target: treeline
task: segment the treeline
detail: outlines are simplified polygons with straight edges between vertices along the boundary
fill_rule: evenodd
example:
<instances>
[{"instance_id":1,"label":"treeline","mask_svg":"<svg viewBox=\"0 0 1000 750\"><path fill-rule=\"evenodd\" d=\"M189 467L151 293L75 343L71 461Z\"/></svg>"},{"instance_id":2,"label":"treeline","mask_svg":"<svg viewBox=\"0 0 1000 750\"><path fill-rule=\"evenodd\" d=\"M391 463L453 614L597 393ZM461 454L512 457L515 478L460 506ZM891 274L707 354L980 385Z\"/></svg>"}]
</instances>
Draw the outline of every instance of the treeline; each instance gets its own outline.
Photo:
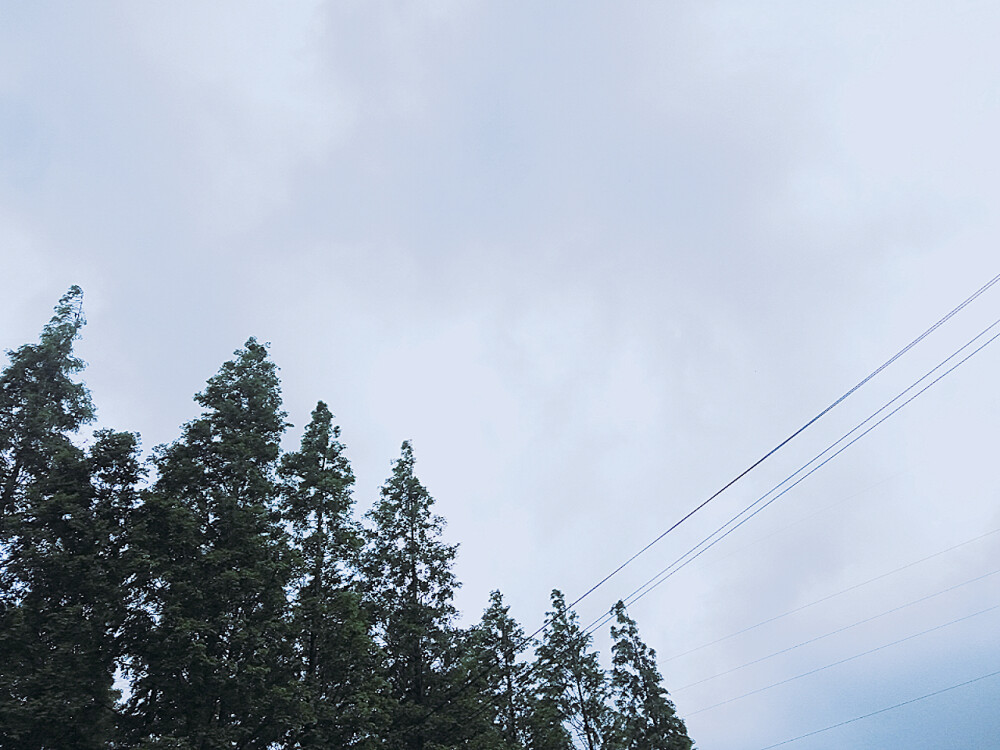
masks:
<instances>
[{"instance_id":1,"label":"treeline","mask_svg":"<svg viewBox=\"0 0 1000 750\"><path fill-rule=\"evenodd\" d=\"M83 324L81 290L74 286L61 300L38 342L12 351L0 378L0 736L3 749L163 748L201 750L221 748L447 748L559 750L688 750L693 746L661 683L654 657L621 604L615 608L611 670L602 669L589 639L557 590L552 595L551 623L541 638L530 642L496 591L480 621L469 628L457 627L454 604L456 547L442 541L444 520L433 513L433 499L414 473L414 452L407 442L364 523L353 518L352 472L330 410L320 401L296 451L282 453L279 443L286 426L276 369L263 346L251 338L195 398L203 411L175 439L143 463L135 433L99 430L82 447L73 434L96 418L89 392L74 376L84 367L72 350Z\"/></svg>"}]
</instances>

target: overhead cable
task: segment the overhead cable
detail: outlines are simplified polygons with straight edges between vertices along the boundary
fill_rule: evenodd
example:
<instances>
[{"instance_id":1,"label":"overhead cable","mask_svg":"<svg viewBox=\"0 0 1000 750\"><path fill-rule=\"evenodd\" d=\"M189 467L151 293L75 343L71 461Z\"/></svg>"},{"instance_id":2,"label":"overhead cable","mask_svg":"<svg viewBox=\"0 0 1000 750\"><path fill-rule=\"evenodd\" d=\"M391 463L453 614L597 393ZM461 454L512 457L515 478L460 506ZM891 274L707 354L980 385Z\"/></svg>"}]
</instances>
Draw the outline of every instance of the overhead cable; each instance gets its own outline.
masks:
<instances>
[{"instance_id":1,"label":"overhead cable","mask_svg":"<svg viewBox=\"0 0 1000 750\"><path fill-rule=\"evenodd\" d=\"M592 594L605 583L719 496L742 479L887 368L1000 281L1000 274L997 274L955 307L830 404L740 473L640 549L578 597L566 606L569 611ZM497 667L493 664L470 676L463 684L458 686L438 705L430 708L415 724L422 725L477 681L489 675ZM524 638L517 646L524 648L552 624L547 617L536 630Z\"/></svg>"},{"instance_id":2,"label":"overhead cable","mask_svg":"<svg viewBox=\"0 0 1000 750\"><path fill-rule=\"evenodd\" d=\"M863 587L950 552L1000 532L1000 527L985 533L901 566L866 580L761 621L724 636L671 656L659 659L662 664L715 645L763 626Z\"/></svg>"},{"instance_id":3,"label":"overhead cable","mask_svg":"<svg viewBox=\"0 0 1000 750\"><path fill-rule=\"evenodd\" d=\"M674 693L680 692L768 660L775 657L852 629L918 604L928 601L944 594L1000 573L1000 568L986 573L882 612L782 649L703 679L687 684L675 689Z\"/></svg>"},{"instance_id":4,"label":"overhead cable","mask_svg":"<svg viewBox=\"0 0 1000 750\"><path fill-rule=\"evenodd\" d=\"M905 706L914 703L1000 675L1000 669L993 672L929 693L850 719L773 744L763 747L758 750L770 750L806 738L813 736Z\"/></svg>"},{"instance_id":5,"label":"overhead cable","mask_svg":"<svg viewBox=\"0 0 1000 750\"><path fill-rule=\"evenodd\" d=\"M1000 274L998 274L887 360L838 398L769 451L661 533L614 569L567 606L571 609L581 602L605 583L711 502L772 456L879 374L993 286L1000 280ZM547 624L541 627L533 636L545 629Z\"/></svg>"},{"instance_id":6,"label":"overhead cable","mask_svg":"<svg viewBox=\"0 0 1000 750\"><path fill-rule=\"evenodd\" d=\"M626 604L632 604L641 599L726 537L860 440L1000 337L1000 333L995 334L919 390L816 465L812 465L930 376L1000 324L999 318L861 422L768 491L742 510L623 599ZM585 629L591 633L611 620L611 614L605 614L595 620ZM785 486L789 481L813 466L792 483ZM780 493L773 493L784 486Z\"/></svg>"},{"instance_id":7,"label":"overhead cable","mask_svg":"<svg viewBox=\"0 0 1000 750\"><path fill-rule=\"evenodd\" d=\"M924 630L851 656L768 685L694 711L685 712L688 717L705 712L766 691L771 689L872 654L885 649L917 638L992 611L1000 608L1000 604L992 606L936 626Z\"/></svg>"}]
</instances>

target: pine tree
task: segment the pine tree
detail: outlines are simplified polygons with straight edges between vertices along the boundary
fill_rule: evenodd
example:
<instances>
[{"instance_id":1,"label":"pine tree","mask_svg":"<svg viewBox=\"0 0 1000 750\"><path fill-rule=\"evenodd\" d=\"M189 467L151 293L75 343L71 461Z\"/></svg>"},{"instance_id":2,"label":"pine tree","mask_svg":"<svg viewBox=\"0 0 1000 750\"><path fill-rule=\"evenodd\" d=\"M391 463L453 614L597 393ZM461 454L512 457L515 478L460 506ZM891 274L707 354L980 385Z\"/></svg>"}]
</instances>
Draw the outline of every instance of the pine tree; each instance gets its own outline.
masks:
<instances>
[{"instance_id":1,"label":"pine tree","mask_svg":"<svg viewBox=\"0 0 1000 750\"><path fill-rule=\"evenodd\" d=\"M60 300L50 321L44 328L38 344L25 345L8 354L10 363L0 376L0 542L5 542L17 530L11 530L12 521L23 508L26 490L49 473L54 458L72 446L70 435L94 419L94 410L90 395L83 384L73 380L73 375L83 369L84 363L73 354L73 346L85 322L82 310L82 289L74 285Z\"/></svg>"},{"instance_id":2,"label":"pine tree","mask_svg":"<svg viewBox=\"0 0 1000 750\"><path fill-rule=\"evenodd\" d=\"M383 683L378 678L377 652L360 599L356 572L361 544L360 528L351 518L353 475L327 404L319 402L303 435L300 451L282 457L280 475L284 481L285 517L290 524L298 557L298 575L293 616L293 630L299 666L304 711L303 724L291 734L294 748L373 747L385 715Z\"/></svg>"},{"instance_id":3,"label":"pine tree","mask_svg":"<svg viewBox=\"0 0 1000 750\"><path fill-rule=\"evenodd\" d=\"M683 721L676 714L674 705L669 699L655 662L655 652L641 641L636 624L628 615L623 602L619 601L612 610L618 624L611 627L613 660L611 692L616 710L613 732L613 746L622 750L691 750L692 744Z\"/></svg>"},{"instance_id":4,"label":"pine tree","mask_svg":"<svg viewBox=\"0 0 1000 750\"><path fill-rule=\"evenodd\" d=\"M351 519L353 475L328 406L318 403L298 450L279 459L284 422L277 375L264 347L251 338L195 398L204 412L184 427L180 439L154 451L155 483L144 491L137 435L101 429L82 447L72 435L95 418L90 394L73 376L83 368L72 347L84 323L79 287L69 289L37 343L9 352L9 364L0 375L0 746L26 749L123 747L191 749L350 748L508 750L691 750L693 745L664 687L655 659L620 601L615 607L610 681L560 592L554 590L548 628L530 668L520 659L525 635L496 591L480 623L466 631L454 626L455 546L442 542L444 519L432 513L433 499L414 474L414 456L408 441L368 518L369 533ZM126 701L115 687L120 672L131 678Z\"/></svg>"},{"instance_id":5,"label":"pine tree","mask_svg":"<svg viewBox=\"0 0 1000 750\"><path fill-rule=\"evenodd\" d=\"M117 692L113 686L125 609L122 592L127 574L122 563L125 523L132 506L140 473L136 435L99 431L89 452L75 445L68 435L94 417L89 393L70 377L83 366L73 355L73 342L83 324L80 288L74 287L60 301L37 346L27 345L10 354L11 364L0 377L0 462L4 500L3 564L0 575L0 720L7 746L23 748L105 748L114 738Z\"/></svg>"},{"instance_id":6,"label":"pine tree","mask_svg":"<svg viewBox=\"0 0 1000 750\"><path fill-rule=\"evenodd\" d=\"M452 713L439 709L449 691L459 682L461 673L456 656L455 632L451 624L456 614L452 599L458 583L451 569L458 549L441 541L445 519L431 513L433 499L414 474L414 452L409 442L403 442L401 457L394 463L393 472L381 490L381 498L367 515L372 527L365 555L364 569L368 588L367 599L383 652L386 675L396 707L387 747L415 750L446 746L460 730Z\"/></svg>"},{"instance_id":7,"label":"pine tree","mask_svg":"<svg viewBox=\"0 0 1000 750\"><path fill-rule=\"evenodd\" d=\"M286 589L291 577L291 557L276 507L279 491L275 478L280 438L285 427L276 372L264 346L251 338L195 398L204 413L184 427L180 440L156 450L154 463L159 475L139 511L133 542L139 553L136 573L140 607L131 630L133 645L130 742L153 747L215 748L220 747L266 748L284 736L295 712L294 677L289 649Z\"/></svg>"},{"instance_id":8,"label":"pine tree","mask_svg":"<svg viewBox=\"0 0 1000 750\"><path fill-rule=\"evenodd\" d=\"M569 742L555 727L568 726L579 745L588 750L599 750L604 747L610 717L606 704L607 689L605 673L600 666L597 653L590 650L591 637L580 629L576 613L568 609L561 591L552 590L552 611L548 613L549 626L536 652L535 672L538 676L538 712L545 718L543 723L536 723L534 729L538 737L534 744L540 747L561 747L563 742ZM551 724L553 730L547 730L545 723Z\"/></svg>"},{"instance_id":9,"label":"pine tree","mask_svg":"<svg viewBox=\"0 0 1000 750\"><path fill-rule=\"evenodd\" d=\"M490 606L485 610L481 622L471 630L467 650L471 657L473 687L480 695L481 705L469 715L483 714L490 724L485 728L474 727L488 737L484 741L489 747L508 749L524 747L529 737L528 729L534 712L528 681L529 665L518 657L530 645L520 625L512 618L500 592L492 591L490 597Z\"/></svg>"}]
</instances>

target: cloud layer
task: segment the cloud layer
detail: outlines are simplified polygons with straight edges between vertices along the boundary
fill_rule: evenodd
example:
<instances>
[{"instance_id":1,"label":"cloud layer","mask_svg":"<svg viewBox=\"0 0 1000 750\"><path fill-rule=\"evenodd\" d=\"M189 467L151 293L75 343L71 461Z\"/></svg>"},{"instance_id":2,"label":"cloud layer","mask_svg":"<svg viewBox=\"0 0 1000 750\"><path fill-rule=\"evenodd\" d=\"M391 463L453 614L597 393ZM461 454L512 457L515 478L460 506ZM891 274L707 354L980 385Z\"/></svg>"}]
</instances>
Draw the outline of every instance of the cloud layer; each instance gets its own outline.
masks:
<instances>
[{"instance_id":1,"label":"cloud layer","mask_svg":"<svg viewBox=\"0 0 1000 750\"><path fill-rule=\"evenodd\" d=\"M147 446L171 440L195 408L189 398L249 334L272 342L292 420L301 427L316 399L327 399L338 416L358 474L360 507L372 501L403 438L413 438L421 473L460 543L461 608L475 619L491 588L501 588L528 627L540 622L552 586L576 596L843 392L996 272L1000 95L995 37L1000 11L981 3L845 2L818 9L797 3L549 4L529 10L501 3L188 4L7 4L0 11L0 333L7 348L34 338L54 299L72 282L85 286L90 323L81 347L103 422L141 431ZM987 349L634 608L647 639L665 657L999 526L990 466L996 434L995 353ZM690 719L691 733L703 748L763 746L967 679L999 665L994 613ZM582 605L587 622L872 412L996 317L996 294L985 297ZM904 577L778 626L662 665L669 686L680 686L986 571L998 545L987 539ZM998 602L996 579L987 579L830 641L676 695L681 714ZM998 682L986 682L809 739L814 749L856 743L884 747L976 746L997 733Z\"/></svg>"}]
</instances>

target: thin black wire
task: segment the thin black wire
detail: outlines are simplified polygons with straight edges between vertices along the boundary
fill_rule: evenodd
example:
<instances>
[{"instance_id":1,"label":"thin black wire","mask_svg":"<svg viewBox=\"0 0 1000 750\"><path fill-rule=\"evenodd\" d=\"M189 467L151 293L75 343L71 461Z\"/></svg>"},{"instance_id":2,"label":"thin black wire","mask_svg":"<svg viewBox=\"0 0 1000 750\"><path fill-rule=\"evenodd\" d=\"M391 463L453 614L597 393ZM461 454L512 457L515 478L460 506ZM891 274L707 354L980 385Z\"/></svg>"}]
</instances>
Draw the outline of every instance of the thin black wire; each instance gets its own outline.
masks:
<instances>
[{"instance_id":1,"label":"thin black wire","mask_svg":"<svg viewBox=\"0 0 1000 750\"><path fill-rule=\"evenodd\" d=\"M782 649L703 679L685 685L675 689L674 693L680 692L754 665L761 663L775 657L792 651L881 618L932 599L960 588L1000 573L1000 568L938 591L874 615Z\"/></svg>"},{"instance_id":2,"label":"thin black wire","mask_svg":"<svg viewBox=\"0 0 1000 750\"><path fill-rule=\"evenodd\" d=\"M955 545L871 578L782 613L761 621L717 639L671 656L660 659L661 663L665 663L715 645L781 619L860 588L952 551L1000 532L998 528L967 540Z\"/></svg>"},{"instance_id":3,"label":"thin black wire","mask_svg":"<svg viewBox=\"0 0 1000 750\"><path fill-rule=\"evenodd\" d=\"M905 637L839 660L794 676L705 707L694 711L686 712L687 717L693 716L766 691L794 681L875 653L967 620L1000 608L1000 603L992 606Z\"/></svg>"},{"instance_id":4,"label":"thin black wire","mask_svg":"<svg viewBox=\"0 0 1000 750\"><path fill-rule=\"evenodd\" d=\"M883 371L1000 280L1000 273L985 284L968 298L895 354L867 376L739 474L622 563L572 602L567 605L567 609L572 609L614 576L691 517L782 448ZM533 635L543 630L544 626Z\"/></svg>"},{"instance_id":5,"label":"thin black wire","mask_svg":"<svg viewBox=\"0 0 1000 750\"><path fill-rule=\"evenodd\" d=\"M807 514L789 522L783 526L776 527L740 546L735 547L725 554L715 557L713 562L705 565L707 566L716 565L729 558L740 554L750 548L760 544L793 528L807 523L814 518L827 512L834 508L854 501L865 495L872 494L875 489L887 484L900 476L905 472L897 471L861 489L855 491L845 497L841 497L824 506L818 508Z\"/></svg>"},{"instance_id":6,"label":"thin black wire","mask_svg":"<svg viewBox=\"0 0 1000 750\"><path fill-rule=\"evenodd\" d=\"M998 670L918 697L908 700L844 721L761 748L759 750L771 750L778 747L859 721L923 700L1000 675L1000 670Z\"/></svg>"},{"instance_id":7,"label":"thin black wire","mask_svg":"<svg viewBox=\"0 0 1000 750\"><path fill-rule=\"evenodd\" d=\"M628 595L624 601L629 602L637 601L731 533L769 505L792 489L813 473L863 437L893 414L937 382L938 378L881 420L803 476L756 511L714 540L712 539L771 495L890 406L1000 323L998 319L937 365L811 459L678 558ZM598 618L587 627L588 633L602 626L611 618L606 614ZM983 345L991 343L992 338ZM970 357L980 350L976 349ZM941 376L947 375L950 370Z\"/></svg>"},{"instance_id":8,"label":"thin black wire","mask_svg":"<svg viewBox=\"0 0 1000 750\"><path fill-rule=\"evenodd\" d=\"M722 487L626 560L568 605L566 609L571 610L614 576L674 530L790 442L888 367L1000 281L1000 274L997 274L958 305L892 356L828 406ZM471 676L439 704L428 711L416 724L421 725L449 704L477 681L491 674L497 665L493 664ZM547 617L538 629L524 638L518 646L526 647L552 623Z\"/></svg>"},{"instance_id":9,"label":"thin black wire","mask_svg":"<svg viewBox=\"0 0 1000 750\"><path fill-rule=\"evenodd\" d=\"M628 595L623 601L630 604L637 602L726 537L853 445L998 338L1000 333L995 334L981 345L873 424L807 472L793 483L720 535L716 536L759 504L769 496L875 417L989 331L1000 323L998 319L876 411L736 515ZM588 625L585 632L592 632L610 621L610 614L604 614Z\"/></svg>"},{"instance_id":10,"label":"thin black wire","mask_svg":"<svg viewBox=\"0 0 1000 750\"><path fill-rule=\"evenodd\" d=\"M774 498L710 544L670 573L671 576L691 562L701 554L751 518L780 497L792 489L799 483L891 417L926 391L974 356L995 340L1000 337L1000 333L997 333L924 387L848 443ZM701 681L678 688L675 692L685 689L748 666L849 629L913 605L997 573L1000 568L984 575L969 580L880 614L799 644L746 664L740 666ZM900 398L921 382L975 342L991 329L1000 323L999 319L975 336L901 392L853 429L790 476L794 477L818 458L826 453L844 439ZM721 527L724 528L730 523L765 498L778 487L788 481L787 478L768 493ZM605 615L583 631L586 636L595 630L594 625L600 622L601 626L611 619L611 615ZM666 577L648 590L625 604L634 603L647 594L666 579ZM483 713L489 707L485 704L470 717L470 721ZM530 667L520 678L526 680L531 677L534 668ZM528 638L525 643L533 638L546 627L549 621L547 620L545 625ZM693 549L697 549L708 539L718 532L717 530ZM492 668L475 677L478 679L490 673ZM683 559L691 550L679 559Z\"/></svg>"}]
</instances>

